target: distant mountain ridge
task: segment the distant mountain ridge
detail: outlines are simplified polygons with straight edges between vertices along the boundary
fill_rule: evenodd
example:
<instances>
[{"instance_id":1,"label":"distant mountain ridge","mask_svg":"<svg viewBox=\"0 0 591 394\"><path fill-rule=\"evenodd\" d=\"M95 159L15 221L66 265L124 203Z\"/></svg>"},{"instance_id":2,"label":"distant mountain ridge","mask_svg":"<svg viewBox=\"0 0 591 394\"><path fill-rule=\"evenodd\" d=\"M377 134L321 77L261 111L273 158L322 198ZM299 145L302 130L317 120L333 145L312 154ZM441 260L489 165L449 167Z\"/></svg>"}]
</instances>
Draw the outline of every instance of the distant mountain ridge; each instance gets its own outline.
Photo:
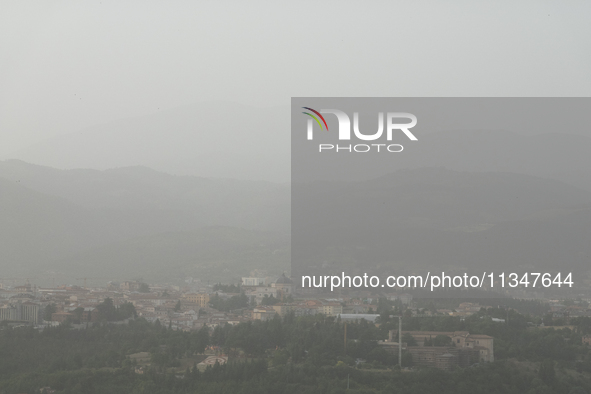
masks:
<instances>
[{"instance_id":1,"label":"distant mountain ridge","mask_svg":"<svg viewBox=\"0 0 591 394\"><path fill-rule=\"evenodd\" d=\"M5 159L18 159L28 162L64 169L90 168L103 170L116 167L143 166L178 175L190 175L215 178L229 178L247 180L265 180L279 182L288 182L290 177L290 129L288 107L261 108L229 102L205 102L198 105L175 108L141 117L117 120L38 143L11 154Z\"/></svg>"},{"instance_id":2,"label":"distant mountain ridge","mask_svg":"<svg viewBox=\"0 0 591 394\"><path fill-rule=\"evenodd\" d=\"M93 170L60 170L11 160L0 162L0 264L4 277L17 275L35 278L50 271L59 277L85 276L80 267L90 268L86 261L95 261L92 250L116 250L116 245L128 242L132 245L137 245L136 239L158 237L164 234L191 234L212 226L225 226L241 234L256 234L257 239L285 237L289 234L289 212L290 186L266 182L223 180L173 176L142 167L123 168L103 171ZM117 278L125 272L155 272L153 268L144 266L145 252L153 244L149 243L141 247L134 247L135 255L130 261L114 259L119 265L109 265L105 261L92 269L100 271L109 266L112 270L112 278ZM188 261L192 257L172 253L171 260ZM219 233L221 238L233 231ZM59 261L71 261L65 265Z\"/></svg>"},{"instance_id":3,"label":"distant mountain ridge","mask_svg":"<svg viewBox=\"0 0 591 394\"><path fill-rule=\"evenodd\" d=\"M141 117L118 120L45 141L13 153L5 158L65 169L90 168L102 170L121 167L144 166L175 175L188 175L215 178L226 178L280 182L290 182L290 116L288 107L261 108L228 102L206 102L198 105L181 107ZM443 167L451 170L477 172L512 172L558 180L591 191L591 136L580 135L581 130L558 129L553 133L530 135L520 134L520 130L458 130L436 127L434 131L417 133L418 141L404 145L404 152L398 155L385 171L430 167ZM453 121L447 119L445 125L454 125Z\"/></svg>"},{"instance_id":4,"label":"distant mountain ridge","mask_svg":"<svg viewBox=\"0 0 591 394\"><path fill-rule=\"evenodd\" d=\"M248 276L251 270L256 268L272 274L290 270L289 234L256 231L224 226L208 226L196 230L180 232L169 232L139 237L89 249L56 261L52 265L58 273L68 272L72 275L97 277L109 273L115 278L125 277L130 278L141 276L147 279L163 282L173 282L189 277L213 283L218 282L239 281L241 276Z\"/></svg>"},{"instance_id":5,"label":"distant mountain ridge","mask_svg":"<svg viewBox=\"0 0 591 394\"><path fill-rule=\"evenodd\" d=\"M112 169L103 171L82 169L62 170L30 164L16 160L0 161L0 178L8 179L38 192L62 198L87 209L97 209L121 211L159 211L180 214L190 217L200 225L223 225L265 230L289 231L289 211L283 208L290 205L290 186L261 181L246 181L202 178L189 176L174 176L140 166Z\"/></svg>"},{"instance_id":6,"label":"distant mountain ridge","mask_svg":"<svg viewBox=\"0 0 591 394\"><path fill-rule=\"evenodd\" d=\"M430 269L480 272L506 270L570 270L579 274L588 273L591 257L591 193L555 180L519 174L487 172L459 172L435 167L399 171L371 180L359 182L332 182L293 186L292 248L296 264L301 264L301 271L326 274L327 270L338 272L372 272L383 274L410 272L426 272Z\"/></svg>"},{"instance_id":7,"label":"distant mountain ridge","mask_svg":"<svg viewBox=\"0 0 591 394\"><path fill-rule=\"evenodd\" d=\"M574 134L567 134L568 130L563 133L542 134L533 136L525 136L516 132L502 131L449 131L430 133L420 139L420 144L406 144L407 152L397 164L402 168L436 167L440 166L457 171L486 172L513 172L558 180L591 192L591 137Z\"/></svg>"},{"instance_id":8,"label":"distant mountain ridge","mask_svg":"<svg viewBox=\"0 0 591 394\"><path fill-rule=\"evenodd\" d=\"M132 167L109 170L59 170L11 160L0 162L0 264L4 276L48 277L52 275L73 278L107 273L111 277L143 276L147 279L181 280L185 277L236 280L256 268L287 270L291 252L303 241L308 242L307 257L315 264L336 264L384 272L415 271L436 267L471 270L527 269L568 269L578 273L587 273L591 256L591 193L559 181L515 173L454 171L442 168L403 169L365 182L317 182L291 204L290 185L169 175L143 167ZM289 243L291 215L295 230L301 222L307 225L303 238L297 232Z\"/></svg>"}]
</instances>

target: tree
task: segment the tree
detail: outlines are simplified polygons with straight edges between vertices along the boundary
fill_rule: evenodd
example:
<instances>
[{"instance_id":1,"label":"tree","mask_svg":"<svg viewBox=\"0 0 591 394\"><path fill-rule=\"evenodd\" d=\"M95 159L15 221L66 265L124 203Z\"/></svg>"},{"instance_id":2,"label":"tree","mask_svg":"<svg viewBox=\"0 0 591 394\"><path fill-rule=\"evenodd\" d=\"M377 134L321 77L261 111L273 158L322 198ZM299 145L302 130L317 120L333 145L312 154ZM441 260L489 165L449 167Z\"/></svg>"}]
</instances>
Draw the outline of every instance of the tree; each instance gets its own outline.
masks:
<instances>
[{"instance_id":1,"label":"tree","mask_svg":"<svg viewBox=\"0 0 591 394\"><path fill-rule=\"evenodd\" d=\"M56 312L57 310L56 306L52 303L47 305L44 310L43 319L47 321L51 321L52 319L52 314Z\"/></svg>"},{"instance_id":2,"label":"tree","mask_svg":"<svg viewBox=\"0 0 591 394\"><path fill-rule=\"evenodd\" d=\"M433 340L433 346L451 346L452 344L452 340L449 336L445 335L437 335Z\"/></svg>"},{"instance_id":3,"label":"tree","mask_svg":"<svg viewBox=\"0 0 591 394\"><path fill-rule=\"evenodd\" d=\"M73 311L74 317L74 322L78 324L81 322L84 311L84 308L80 307L78 307Z\"/></svg>"},{"instance_id":4,"label":"tree","mask_svg":"<svg viewBox=\"0 0 591 394\"><path fill-rule=\"evenodd\" d=\"M261 305L274 305L277 303L277 299L272 295L271 296L265 295L261 302Z\"/></svg>"},{"instance_id":5,"label":"tree","mask_svg":"<svg viewBox=\"0 0 591 394\"><path fill-rule=\"evenodd\" d=\"M402 341L403 343L407 343L407 346L416 346L418 345L417 342L413 336L409 333L406 333L402 335Z\"/></svg>"},{"instance_id":6,"label":"tree","mask_svg":"<svg viewBox=\"0 0 591 394\"><path fill-rule=\"evenodd\" d=\"M202 325L204 326L197 332L196 337L197 335L196 347L195 351L198 353L202 353L204 352L206 347L210 344L210 338L209 329L206 325Z\"/></svg>"},{"instance_id":7,"label":"tree","mask_svg":"<svg viewBox=\"0 0 591 394\"><path fill-rule=\"evenodd\" d=\"M211 298L209 302L210 307L219 311L229 311L237 309L244 308L248 307L248 298L243 292L238 296L233 296L228 299L224 299L220 297L216 292Z\"/></svg>"},{"instance_id":8,"label":"tree","mask_svg":"<svg viewBox=\"0 0 591 394\"><path fill-rule=\"evenodd\" d=\"M179 312L181 309L181 302L182 301L178 300L174 308L175 313L176 312Z\"/></svg>"},{"instance_id":9,"label":"tree","mask_svg":"<svg viewBox=\"0 0 591 394\"><path fill-rule=\"evenodd\" d=\"M548 385L551 385L554 381L555 377L555 373L554 362L552 359L546 359L540 363L540 368L538 374L541 380Z\"/></svg>"},{"instance_id":10,"label":"tree","mask_svg":"<svg viewBox=\"0 0 591 394\"><path fill-rule=\"evenodd\" d=\"M218 283L213 286L213 291L221 291L225 293L240 293L241 291L240 285L231 284L227 285L219 283Z\"/></svg>"},{"instance_id":11,"label":"tree","mask_svg":"<svg viewBox=\"0 0 591 394\"><path fill-rule=\"evenodd\" d=\"M149 285L146 283L141 283L139 286L138 291L142 293L149 293L150 291Z\"/></svg>"},{"instance_id":12,"label":"tree","mask_svg":"<svg viewBox=\"0 0 591 394\"><path fill-rule=\"evenodd\" d=\"M114 321L119 321L133 316L137 316L135 308L132 303L125 303L121 304L118 309L115 307L112 298L106 298L102 303L98 304L96 308L99 313L99 320Z\"/></svg>"},{"instance_id":13,"label":"tree","mask_svg":"<svg viewBox=\"0 0 591 394\"><path fill-rule=\"evenodd\" d=\"M118 314L118 320L121 320L132 317L137 317L137 313L135 307L132 303L128 302L121 304L117 310Z\"/></svg>"},{"instance_id":14,"label":"tree","mask_svg":"<svg viewBox=\"0 0 591 394\"><path fill-rule=\"evenodd\" d=\"M366 357L368 361L376 361L381 364L387 364L391 363L392 359L392 356L381 347L377 346L372 350L368 353Z\"/></svg>"},{"instance_id":15,"label":"tree","mask_svg":"<svg viewBox=\"0 0 591 394\"><path fill-rule=\"evenodd\" d=\"M211 344L216 345L220 346L224 344L225 340L225 334L221 326L219 325L215 327L211 336Z\"/></svg>"},{"instance_id":16,"label":"tree","mask_svg":"<svg viewBox=\"0 0 591 394\"><path fill-rule=\"evenodd\" d=\"M99 312L99 320L114 321L116 320L116 309L113 303L113 299L106 297L102 303L98 304L96 308Z\"/></svg>"},{"instance_id":17,"label":"tree","mask_svg":"<svg viewBox=\"0 0 591 394\"><path fill-rule=\"evenodd\" d=\"M290 355L290 354L287 350L283 349L277 349L273 354L272 362L273 366L284 365L288 362Z\"/></svg>"}]
</instances>

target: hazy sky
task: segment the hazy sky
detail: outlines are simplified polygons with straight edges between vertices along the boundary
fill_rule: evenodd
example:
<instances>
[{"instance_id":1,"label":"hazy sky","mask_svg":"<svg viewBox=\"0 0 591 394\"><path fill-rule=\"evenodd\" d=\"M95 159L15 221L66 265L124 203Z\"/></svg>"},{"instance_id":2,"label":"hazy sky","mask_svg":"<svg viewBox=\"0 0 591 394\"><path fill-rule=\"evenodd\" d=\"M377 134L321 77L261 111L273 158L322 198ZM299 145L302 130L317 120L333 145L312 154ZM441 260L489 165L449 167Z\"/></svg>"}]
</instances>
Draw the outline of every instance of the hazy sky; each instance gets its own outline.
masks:
<instances>
[{"instance_id":1,"label":"hazy sky","mask_svg":"<svg viewBox=\"0 0 591 394\"><path fill-rule=\"evenodd\" d=\"M138 116L206 100L228 100L259 106L288 105L290 96L589 96L591 92L591 26L589 20L591 5L588 1L322 1L279 2L275 1L40 1L1 1L0 12L0 156L42 140L121 118Z\"/></svg>"}]
</instances>

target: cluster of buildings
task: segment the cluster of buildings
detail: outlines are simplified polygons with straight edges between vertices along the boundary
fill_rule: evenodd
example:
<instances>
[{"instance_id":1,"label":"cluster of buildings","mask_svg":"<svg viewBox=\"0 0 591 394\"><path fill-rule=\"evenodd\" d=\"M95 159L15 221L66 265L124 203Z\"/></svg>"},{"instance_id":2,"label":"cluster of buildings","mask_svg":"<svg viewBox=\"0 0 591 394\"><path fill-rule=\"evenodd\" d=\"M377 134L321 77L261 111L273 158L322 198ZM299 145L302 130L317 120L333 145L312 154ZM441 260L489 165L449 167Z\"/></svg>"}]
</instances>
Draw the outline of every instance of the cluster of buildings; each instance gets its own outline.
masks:
<instances>
[{"instance_id":1,"label":"cluster of buildings","mask_svg":"<svg viewBox=\"0 0 591 394\"><path fill-rule=\"evenodd\" d=\"M257 304L262 303L264 299L272 297L276 300L282 302L293 297L295 293L295 285L291 279L282 274L278 279L274 280L268 277L246 277L242 278L242 289L249 298L254 300Z\"/></svg>"},{"instance_id":2,"label":"cluster of buildings","mask_svg":"<svg viewBox=\"0 0 591 394\"><path fill-rule=\"evenodd\" d=\"M579 302L577 303L573 302L566 305L563 301L555 300L550 300L549 303L551 313L554 318L582 317L591 317L591 305L587 302Z\"/></svg>"},{"instance_id":3,"label":"cluster of buildings","mask_svg":"<svg viewBox=\"0 0 591 394\"><path fill-rule=\"evenodd\" d=\"M355 297L348 297L341 294L325 294L326 298L310 293L295 295L296 288L292 280L283 274L278 279L254 275L242 278L239 294L223 292L220 288L237 290L232 286L216 288L191 281L185 286L149 286L141 281L109 282L105 288L91 288L65 285L51 288L39 288L28 283L20 286L5 287L0 284L0 322L5 321L12 325L30 324L41 328L50 325L59 325L67 320L81 326L100 320L98 306L109 297L115 307L132 303L138 316L174 329L187 331L227 324L233 325L252 320L267 320L292 313L298 316L321 314L338 317L344 321L362 319L374 322L378 316L375 312L376 305L370 292L363 295L357 292ZM398 342L398 330L390 331L389 339L378 342L387 351L397 354L400 348L411 354L414 365L451 370L457 367L466 367L475 363L494 361L493 338L486 335L475 335L465 331L447 332L434 332L412 331L402 333L403 337L413 336L412 344ZM412 306L412 294L397 292L381 295L390 301L396 301L408 307L407 312L412 316L430 316L435 315L468 316L480 311L481 307L478 303L463 302L453 309L421 309ZM550 300L550 306L553 317L591 316L591 309L588 302L574 302L564 303ZM248 298L248 305L231 311L222 311L212 308L211 298L226 300L243 294ZM591 347L591 336L583 336L583 342ZM446 337L445 346L432 345L441 342L441 337ZM499 322L504 319L492 319Z\"/></svg>"},{"instance_id":4,"label":"cluster of buildings","mask_svg":"<svg viewBox=\"0 0 591 394\"><path fill-rule=\"evenodd\" d=\"M0 321L8 321L12 324L32 324L38 326L57 325L69 320L75 325L95 322L100 319L98 305L109 297L116 308L129 302L133 305L138 316L179 330L197 330L206 325L213 328L218 325L228 324L232 325L251 320L270 320L276 315L283 316L293 312L296 316L320 314L357 319L363 317L371 321L377 316L373 314L372 298L318 298L309 294L304 298L295 299L295 284L283 273L279 278L253 276L242 279L240 290L249 299L249 306L231 311L220 311L212 308L210 302L214 294L221 299L228 299L242 294L228 293L191 281L187 286L149 286L139 280L118 283L110 282L103 288L88 288L84 286L65 285L49 288L36 287L29 284L5 288L0 288ZM409 305L413 297L408 294L389 294L387 299L400 301Z\"/></svg>"},{"instance_id":5,"label":"cluster of buildings","mask_svg":"<svg viewBox=\"0 0 591 394\"><path fill-rule=\"evenodd\" d=\"M29 284L0 289L0 321L7 321L13 324L31 324L40 327L59 324L65 321L70 321L81 326L86 323L98 321L100 317L97 306L107 298L111 299L115 307L132 303L138 316L152 322L158 322L174 329L187 331L227 324L232 325L251 320L267 320L293 313L297 316L320 314L339 317L344 320L356 320L362 318L372 322L377 319L369 292L366 297L315 298L311 295L295 296L295 284L284 274L275 279L252 276L242 279L241 294L228 293L195 283L185 286L148 286L140 281L111 282L104 288L89 288L77 286L60 286L53 288L38 288ZM477 362L489 362L494 360L493 338L486 335L474 335L464 331L450 332L402 332L415 338L412 345L396 342L399 331L390 331L389 339L378 343L388 351L397 353L400 346L412 355L414 365L434 367L449 371L457 366L465 367ZM463 303L453 310L426 311L410 307L411 315L430 314L466 316L479 311L480 305L472 303ZM243 294L248 298L249 306L230 311L221 311L211 308L213 295L224 300ZM410 306L413 296L406 293L386 294L386 299ZM445 346L433 346L433 339L442 336L449 338Z\"/></svg>"},{"instance_id":6,"label":"cluster of buildings","mask_svg":"<svg viewBox=\"0 0 591 394\"><path fill-rule=\"evenodd\" d=\"M187 286L148 286L140 281L111 282L104 288L89 288L78 286L60 286L53 288L38 288L28 284L11 288L0 288L0 321L38 325L56 325L66 321L82 324L98 321L100 317L97 306L107 298L111 299L115 308L128 302L133 305L139 317L180 330L197 330L206 325L213 328L218 325L229 324L233 325L250 320L271 320L277 315L282 317L290 313L300 316L320 314L339 317L345 320L356 320L362 318L373 322L377 318L371 296L353 298L349 297L325 298L308 295L295 297L295 284L284 274L277 278L253 276L243 278L240 290L249 299L249 306L231 311L220 311L210 307L210 301L214 294L222 299L228 299L241 294L225 293L193 281ZM438 310L435 314L466 315L476 312L481 308L478 304L464 303L454 310ZM412 295L405 293L393 293L385 295L388 300L410 305L412 301ZM411 307L412 315L426 312Z\"/></svg>"},{"instance_id":7,"label":"cluster of buildings","mask_svg":"<svg viewBox=\"0 0 591 394\"><path fill-rule=\"evenodd\" d=\"M320 314L331 316L339 316L344 319L349 319L353 320L363 318L372 321L378 316L370 313L376 306L371 304L372 300L370 293L365 297L317 297L312 293L298 295L298 299L294 301L295 286L291 279L283 275L273 282L270 278L256 277L242 277L242 288L246 295L258 305L252 309L251 316L253 320L268 320L273 318L276 314L282 317L290 313L300 316ZM399 300L405 305L409 305L412 301L412 295L405 293L386 294L386 298L391 301ZM267 305L264 301L273 297L274 303Z\"/></svg>"},{"instance_id":8,"label":"cluster of buildings","mask_svg":"<svg viewBox=\"0 0 591 394\"><path fill-rule=\"evenodd\" d=\"M448 371L452 370L456 367L460 367L464 368L476 363L483 362L490 362L494 361L493 337L486 335L475 335L465 331L446 332L424 331L402 331L403 338L409 335L413 337L415 343L411 346L407 343L400 344L396 341L399 334L397 330L391 330L389 333L389 339L385 341L380 341L378 344L386 350L394 354L398 353L399 346L412 355L413 365L428 367L433 367ZM433 346L434 339L444 337L449 338L446 342L446 346Z\"/></svg>"},{"instance_id":9,"label":"cluster of buildings","mask_svg":"<svg viewBox=\"0 0 591 394\"><path fill-rule=\"evenodd\" d=\"M43 320L44 305L36 302L33 292L33 287L29 284L21 286L17 286L10 290L0 287L0 321L10 321L19 324L27 323L38 324Z\"/></svg>"},{"instance_id":10,"label":"cluster of buildings","mask_svg":"<svg viewBox=\"0 0 591 394\"><path fill-rule=\"evenodd\" d=\"M197 296L172 288L152 288L150 292L142 293L138 291L142 284L138 281L127 281L120 284L111 283L105 288L96 288L90 289L85 287L64 285L53 288L42 288L29 285L18 286L0 289L0 321L6 321L12 324L32 324L40 327L59 324L68 321L78 324L98 321L100 317L97 306L110 297L115 308L127 303L133 304L138 314L151 321L159 320L164 324L174 324L175 328L189 329L193 327L201 308L206 308L210 297L206 294L201 294ZM181 300L182 309L177 305Z\"/></svg>"},{"instance_id":11,"label":"cluster of buildings","mask_svg":"<svg viewBox=\"0 0 591 394\"><path fill-rule=\"evenodd\" d=\"M3 303L0 307L0 321L7 320L7 321L24 322L30 322L37 325L42 319L41 313L42 309L39 304L34 303L27 299L23 300L11 300L11 302Z\"/></svg>"}]
</instances>

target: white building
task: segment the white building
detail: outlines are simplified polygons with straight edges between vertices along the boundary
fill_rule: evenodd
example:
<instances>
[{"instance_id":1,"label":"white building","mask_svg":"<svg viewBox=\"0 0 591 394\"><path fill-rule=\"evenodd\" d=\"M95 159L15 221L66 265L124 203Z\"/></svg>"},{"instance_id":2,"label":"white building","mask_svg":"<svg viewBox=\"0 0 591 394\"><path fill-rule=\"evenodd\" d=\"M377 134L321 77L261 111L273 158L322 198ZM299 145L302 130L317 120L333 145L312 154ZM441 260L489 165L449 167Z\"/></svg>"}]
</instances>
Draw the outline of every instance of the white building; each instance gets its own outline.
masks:
<instances>
[{"instance_id":1,"label":"white building","mask_svg":"<svg viewBox=\"0 0 591 394\"><path fill-rule=\"evenodd\" d=\"M247 286L251 287L260 286L264 286L265 284L265 278L255 277L242 277L242 286Z\"/></svg>"}]
</instances>

